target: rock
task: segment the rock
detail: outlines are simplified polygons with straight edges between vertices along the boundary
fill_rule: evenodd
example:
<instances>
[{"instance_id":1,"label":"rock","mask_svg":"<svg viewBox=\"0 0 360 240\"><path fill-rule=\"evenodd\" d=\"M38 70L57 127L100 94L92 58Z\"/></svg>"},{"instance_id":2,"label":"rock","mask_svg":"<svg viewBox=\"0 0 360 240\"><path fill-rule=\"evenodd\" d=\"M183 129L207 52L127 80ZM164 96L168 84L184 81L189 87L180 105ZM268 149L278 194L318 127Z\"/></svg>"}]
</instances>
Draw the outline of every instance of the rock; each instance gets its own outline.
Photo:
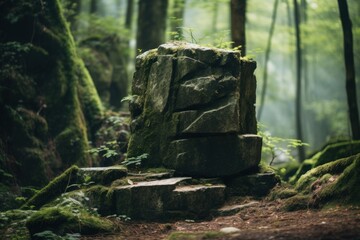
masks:
<instances>
[{"instance_id":1,"label":"rock","mask_svg":"<svg viewBox=\"0 0 360 240\"><path fill-rule=\"evenodd\" d=\"M171 200L167 204L166 208L168 213L172 216L176 216L175 212L181 213L181 216L185 216L189 218L195 219L207 217L211 211L211 210L220 206L224 203L225 199L225 185L221 184L207 186L203 185L177 186L171 195Z\"/></svg>"},{"instance_id":2,"label":"rock","mask_svg":"<svg viewBox=\"0 0 360 240\"><path fill-rule=\"evenodd\" d=\"M111 184L113 181L124 177L127 176L127 170L125 167L121 166L113 166L109 167L100 167L84 168L80 168L78 173L84 177L82 178L86 178L86 176L90 177L89 181L93 181L97 184L101 184L106 185Z\"/></svg>"},{"instance_id":3,"label":"rock","mask_svg":"<svg viewBox=\"0 0 360 240\"><path fill-rule=\"evenodd\" d=\"M183 177L179 178L172 178L154 181L140 182L125 186L117 187L113 190L116 214L121 215L125 215L133 219L154 220L169 218L188 218L197 219L207 217L218 207L224 203L225 199L225 185L221 184L207 185L200 184L192 185L192 179L188 177Z\"/></svg>"},{"instance_id":4,"label":"rock","mask_svg":"<svg viewBox=\"0 0 360 240\"><path fill-rule=\"evenodd\" d=\"M113 190L114 192L115 209L117 215L125 215L131 218L138 219L160 219L164 214L164 207L165 203L170 201L171 197L171 192L175 189L177 184L191 180L192 178L184 177L182 178L173 178L162 180L153 181L145 182L140 182L136 184L132 185L118 187Z\"/></svg>"},{"instance_id":5,"label":"rock","mask_svg":"<svg viewBox=\"0 0 360 240\"><path fill-rule=\"evenodd\" d=\"M211 177L227 176L235 174L257 165L261 147L261 139L259 136L253 135L240 136L235 134L225 135L184 139L172 141L169 147L169 155L165 158L164 163L171 168L176 169L180 174L192 176ZM253 151L251 159L248 154L248 152Z\"/></svg>"},{"instance_id":6,"label":"rock","mask_svg":"<svg viewBox=\"0 0 360 240\"><path fill-rule=\"evenodd\" d=\"M195 44L179 43L175 42L162 45L157 49L142 54L137 58L132 90L134 97L130 104L130 108L132 119L131 128L132 132L128 149L128 157L136 157L146 153L150 156L141 165L145 167L164 167L174 169L176 173L190 176L213 177L219 177L239 174L243 171L257 166L260 160L262 138L256 135L255 100L256 81L253 73L257 64L250 61L240 60L239 52L213 48L202 47Z\"/></svg>"},{"instance_id":7,"label":"rock","mask_svg":"<svg viewBox=\"0 0 360 240\"><path fill-rule=\"evenodd\" d=\"M272 188L276 186L276 184L280 183L280 179L276 175L275 173L256 173L258 174L246 175L247 176L234 177L230 179L226 182L228 189L228 195L233 196L251 196L260 197L264 196L268 194Z\"/></svg>"},{"instance_id":8,"label":"rock","mask_svg":"<svg viewBox=\"0 0 360 240\"><path fill-rule=\"evenodd\" d=\"M233 215L239 212L244 209L249 208L249 207L259 205L259 202L255 201L251 201L253 202L246 203L244 204L230 205L222 207L216 210L215 215L220 216L228 216Z\"/></svg>"},{"instance_id":9,"label":"rock","mask_svg":"<svg viewBox=\"0 0 360 240\"><path fill-rule=\"evenodd\" d=\"M220 231L221 232L227 234L231 234L240 232L240 229L239 229L235 227L223 227L225 228L221 228Z\"/></svg>"}]
</instances>

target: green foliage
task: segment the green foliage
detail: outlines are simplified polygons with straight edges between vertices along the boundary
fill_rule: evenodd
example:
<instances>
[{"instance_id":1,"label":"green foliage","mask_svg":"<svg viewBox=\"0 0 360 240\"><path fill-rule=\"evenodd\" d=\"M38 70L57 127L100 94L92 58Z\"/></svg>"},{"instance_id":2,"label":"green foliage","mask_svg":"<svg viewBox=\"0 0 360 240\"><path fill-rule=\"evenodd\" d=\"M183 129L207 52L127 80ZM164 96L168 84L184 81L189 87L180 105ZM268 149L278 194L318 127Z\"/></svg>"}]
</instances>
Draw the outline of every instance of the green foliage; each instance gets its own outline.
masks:
<instances>
[{"instance_id":1,"label":"green foliage","mask_svg":"<svg viewBox=\"0 0 360 240\"><path fill-rule=\"evenodd\" d=\"M87 151L90 153L96 155L96 156L100 154L102 157L107 158L111 158L119 155L119 154L116 149L117 145L117 142L115 141L108 141L104 143L106 144L99 147L93 148Z\"/></svg>"},{"instance_id":2,"label":"green foliage","mask_svg":"<svg viewBox=\"0 0 360 240\"><path fill-rule=\"evenodd\" d=\"M124 162L123 160L123 164L126 166L133 166L138 167L142 164L143 160L146 160L148 158L149 154L145 153L138 156L134 157L127 158Z\"/></svg>"},{"instance_id":3,"label":"green foliage","mask_svg":"<svg viewBox=\"0 0 360 240\"><path fill-rule=\"evenodd\" d=\"M262 152L264 157L262 158L267 157L271 159L269 165L272 165L275 159L281 155L285 156L285 157L291 161L296 161L292 154L295 149L300 146L310 146L306 143L303 143L303 142L297 139L289 139L277 137L272 136L270 132L263 129L261 129L265 127L263 125L259 124L259 128L258 134L262 137L263 141Z\"/></svg>"}]
</instances>

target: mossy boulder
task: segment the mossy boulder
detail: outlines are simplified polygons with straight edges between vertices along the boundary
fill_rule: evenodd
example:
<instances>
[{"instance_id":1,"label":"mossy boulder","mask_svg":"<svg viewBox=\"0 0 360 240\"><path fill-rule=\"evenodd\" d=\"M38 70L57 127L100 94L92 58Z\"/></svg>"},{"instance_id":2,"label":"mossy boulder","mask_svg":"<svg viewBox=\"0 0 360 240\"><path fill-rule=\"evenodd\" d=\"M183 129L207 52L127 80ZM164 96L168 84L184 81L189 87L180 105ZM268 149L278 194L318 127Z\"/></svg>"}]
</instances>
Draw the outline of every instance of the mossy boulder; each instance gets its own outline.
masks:
<instances>
[{"instance_id":1,"label":"mossy boulder","mask_svg":"<svg viewBox=\"0 0 360 240\"><path fill-rule=\"evenodd\" d=\"M256 67L256 62L241 60L239 52L220 49L203 47L193 44L175 42L161 45L157 49L146 52L138 56L136 60L136 70L133 81L130 108L132 120L131 127L132 133L129 144L128 157L136 157L146 153L149 157L142 164L146 167L157 167L164 166L171 169L182 175L204 177L214 177L234 175L258 165L260 158L262 139L256 134L255 101L255 95L256 81L253 73Z\"/></svg>"},{"instance_id":2,"label":"mossy boulder","mask_svg":"<svg viewBox=\"0 0 360 240\"><path fill-rule=\"evenodd\" d=\"M101 103L91 78L75 51L75 44L63 16L59 1L46 2L25 0L26 1L7 1L2 4L0 11L0 33L1 37L0 48L0 138L7 146L0 146L5 152L5 163L0 164L5 170L9 170L22 184L42 186L53 174L70 166L75 163L81 165L90 165L91 161L89 154L85 151L88 147L88 142L91 138L91 130L97 126L103 114Z\"/></svg>"},{"instance_id":3,"label":"mossy boulder","mask_svg":"<svg viewBox=\"0 0 360 240\"><path fill-rule=\"evenodd\" d=\"M360 153L360 141L342 141L344 142L334 143L325 146L324 149L317 153L311 158L304 161L300 166L295 175L290 178L290 183L294 183L304 174L308 171L315 167L343 158L351 156Z\"/></svg>"},{"instance_id":4,"label":"mossy boulder","mask_svg":"<svg viewBox=\"0 0 360 240\"><path fill-rule=\"evenodd\" d=\"M111 232L114 228L113 223L109 220L92 215L85 211L74 209L67 207L51 207L47 208L44 208L35 213L27 220L26 225L31 235L42 232L48 230L53 232L59 235L64 235L67 233L79 233L84 235L95 234L105 232Z\"/></svg>"},{"instance_id":5,"label":"mossy boulder","mask_svg":"<svg viewBox=\"0 0 360 240\"><path fill-rule=\"evenodd\" d=\"M358 205L360 202L360 176L359 172L360 158L360 154L340 159L317 167L304 174L298 181L296 185L296 190L312 194L313 198L313 205L316 205L330 203L345 203Z\"/></svg>"}]
</instances>

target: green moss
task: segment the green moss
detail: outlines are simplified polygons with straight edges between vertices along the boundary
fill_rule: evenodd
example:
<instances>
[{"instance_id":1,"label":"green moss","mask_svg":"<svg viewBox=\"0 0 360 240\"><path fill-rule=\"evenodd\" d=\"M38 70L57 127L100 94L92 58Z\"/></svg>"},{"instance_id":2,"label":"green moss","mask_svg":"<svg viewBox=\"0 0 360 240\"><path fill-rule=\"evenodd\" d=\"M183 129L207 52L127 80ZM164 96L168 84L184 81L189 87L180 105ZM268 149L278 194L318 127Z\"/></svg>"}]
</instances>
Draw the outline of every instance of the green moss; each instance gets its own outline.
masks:
<instances>
[{"instance_id":1,"label":"green moss","mask_svg":"<svg viewBox=\"0 0 360 240\"><path fill-rule=\"evenodd\" d=\"M220 232L216 232L211 231L207 232L194 233L178 232L174 232L170 234L167 238L167 240L193 240L212 239L218 239L227 235L225 234Z\"/></svg>"},{"instance_id":2,"label":"green moss","mask_svg":"<svg viewBox=\"0 0 360 240\"><path fill-rule=\"evenodd\" d=\"M285 200L284 205L283 203L282 209L286 211L292 211L301 210L309 208L309 204L310 200L311 199L309 195L305 195L299 194Z\"/></svg>"},{"instance_id":3,"label":"green moss","mask_svg":"<svg viewBox=\"0 0 360 240\"><path fill-rule=\"evenodd\" d=\"M341 203L345 203L355 205L360 205L360 154L347 158L353 162L347 166L337 179L324 187L315 200L316 203L326 203L330 202Z\"/></svg>"},{"instance_id":4,"label":"green moss","mask_svg":"<svg viewBox=\"0 0 360 240\"><path fill-rule=\"evenodd\" d=\"M296 172L295 175L290 178L289 181L291 184L295 184L300 177L307 172L312 169L315 162L315 159L307 159L309 160L305 160L300 166ZM319 154L321 154L320 152Z\"/></svg>"},{"instance_id":5,"label":"green moss","mask_svg":"<svg viewBox=\"0 0 360 240\"><path fill-rule=\"evenodd\" d=\"M85 195L89 198L88 205L93 208L96 208L99 213L104 216L109 215L114 213L114 199L113 192L112 188L111 188L98 185L89 188L85 190Z\"/></svg>"},{"instance_id":6,"label":"green moss","mask_svg":"<svg viewBox=\"0 0 360 240\"><path fill-rule=\"evenodd\" d=\"M290 183L295 184L301 176L311 169L313 168L336 160L354 155L360 152L360 141L353 141L349 142L347 141L345 142L335 143L327 145L324 149L317 153L310 159L304 161L294 176L290 178Z\"/></svg>"},{"instance_id":7,"label":"green moss","mask_svg":"<svg viewBox=\"0 0 360 240\"><path fill-rule=\"evenodd\" d=\"M88 147L88 137L87 128L93 128L101 118L103 110L96 91L86 70L75 51L75 45L65 20L58 0L44 4L40 1L23 0L25 1L5 1L0 10L0 34L7 42L0 44L7 53L0 57L0 65L6 67L0 69L0 100L1 104L0 111L6 115L5 120L0 123L0 138L13 137L6 152L13 165L17 165L16 161L26 160L26 164L34 165L40 162L46 167L50 166L59 169L59 164L47 165L43 162L55 162L55 156L60 156L65 163L65 168L74 163L82 165L90 165L90 157L85 151ZM36 152L29 161L17 155L24 147L32 148L31 152ZM48 147L48 142L52 142L56 138L56 147ZM30 179L24 179L29 184L33 184ZM44 175L37 172L38 176ZM35 155L38 157L35 162Z\"/></svg>"},{"instance_id":8,"label":"green moss","mask_svg":"<svg viewBox=\"0 0 360 240\"><path fill-rule=\"evenodd\" d=\"M27 210L12 210L4 212L0 212L0 233L1 239L23 240L27 240L30 239L30 235L25 225L26 219L30 217L34 212L35 211Z\"/></svg>"},{"instance_id":9,"label":"green moss","mask_svg":"<svg viewBox=\"0 0 360 240\"><path fill-rule=\"evenodd\" d=\"M270 192L269 197L270 200L281 199L286 199L294 196L299 193L294 189L292 188L285 188L281 186L277 186L279 187L276 187Z\"/></svg>"},{"instance_id":10,"label":"green moss","mask_svg":"<svg viewBox=\"0 0 360 240\"><path fill-rule=\"evenodd\" d=\"M337 174L341 174L346 167L353 163L354 159L354 157L350 157L350 158L339 159L339 160L322 165L315 168L309 171L305 174L300 177L296 184L296 189L299 191L310 191L311 184L321 177L326 174L330 174L332 175Z\"/></svg>"},{"instance_id":11,"label":"green moss","mask_svg":"<svg viewBox=\"0 0 360 240\"><path fill-rule=\"evenodd\" d=\"M63 235L67 233L93 234L104 232L108 232L112 231L114 227L111 221L97 217L88 213L84 211L73 210L67 207L51 207L47 208L44 208L39 211L35 213L27 220L26 225L31 235L48 230L60 235Z\"/></svg>"},{"instance_id":12,"label":"green moss","mask_svg":"<svg viewBox=\"0 0 360 240\"><path fill-rule=\"evenodd\" d=\"M67 187L71 184L75 182L74 180L76 177L79 170L80 169L76 166L72 166L59 176L57 177L53 180L46 186L42 189L35 195L31 198L29 200L26 204L22 206L22 209L34 207L36 209L38 209L45 204L49 202L66 191Z\"/></svg>"}]
</instances>

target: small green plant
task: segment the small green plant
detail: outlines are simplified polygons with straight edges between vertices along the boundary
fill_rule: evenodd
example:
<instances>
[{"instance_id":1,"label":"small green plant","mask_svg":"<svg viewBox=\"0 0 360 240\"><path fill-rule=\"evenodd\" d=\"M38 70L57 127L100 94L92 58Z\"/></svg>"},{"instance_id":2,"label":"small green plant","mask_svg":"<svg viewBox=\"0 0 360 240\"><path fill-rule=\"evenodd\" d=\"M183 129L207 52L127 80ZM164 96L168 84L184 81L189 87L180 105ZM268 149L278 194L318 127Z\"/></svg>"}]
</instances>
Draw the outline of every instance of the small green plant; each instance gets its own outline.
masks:
<instances>
[{"instance_id":1,"label":"small green plant","mask_svg":"<svg viewBox=\"0 0 360 240\"><path fill-rule=\"evenodd\" d=\"M105 158L109 158L114 157L119 155L119 154L116 149L117 145L117 142L115 141L108 141L104 143L106 144L104 145L99 146L101 147L92 148L86 152L90 152L88 153L95 155L100 155Z\"/></svg>"},{"instance_id":2,"label":"small green plant","mask_svg":"<svg viewBox=\"0 0 360 240\"><path fill-rule=\"evenodd\" d=\"M124 161L122 163L126 166L140 166L143 160L147 159L149 155L150 154L145 153L144 154L134 157L128 158Z\"/></svg>"},{"instance_id":3,"label":"small green plant","mask_svg":"<svg viewBox=\"0 0 360 240\"><path fill-rule=\"evenodd\" d=\"M295 159L292 154L293 150L300 146L308 146L308 144L304 143L300 140L296 139L291 139L276 137L272 136L270 132L266 130L265 131L265 126L261 124L260 123L258 127L259 129L258 134L262 137L263 141L262 153L266 156L266 155L271 157L271 159L268 165L272 165L275 159L281 155L285 155L290 161L295 161Z\"/></svg>"}]
</instances>

